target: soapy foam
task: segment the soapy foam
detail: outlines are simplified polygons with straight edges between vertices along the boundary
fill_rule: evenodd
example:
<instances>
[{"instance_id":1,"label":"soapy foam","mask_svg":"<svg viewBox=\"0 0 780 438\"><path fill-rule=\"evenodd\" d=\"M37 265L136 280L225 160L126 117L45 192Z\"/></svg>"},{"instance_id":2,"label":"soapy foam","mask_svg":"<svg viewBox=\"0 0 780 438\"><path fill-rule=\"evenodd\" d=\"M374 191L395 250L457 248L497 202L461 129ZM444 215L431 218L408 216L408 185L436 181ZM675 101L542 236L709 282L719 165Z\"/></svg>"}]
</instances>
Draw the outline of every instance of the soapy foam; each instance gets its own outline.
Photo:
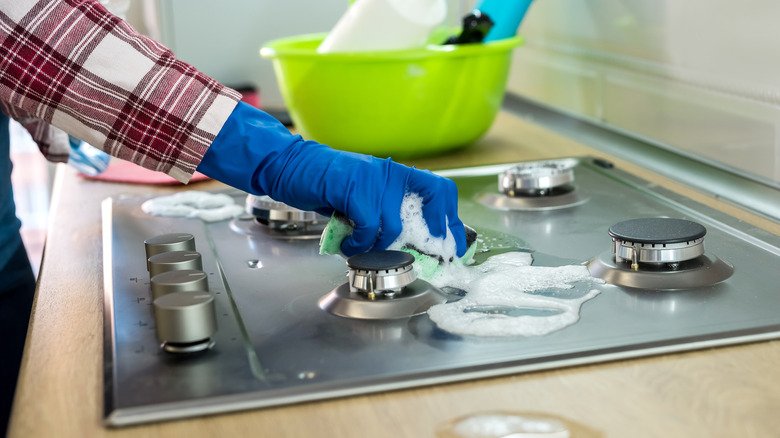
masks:
<instances>
[{"instance_id":1,"label":"soapy foam","mask_svg":"<svg viewBox=\"0 0 780 438\"><path fill-rule=\"evenodd\" d=\"M579 298L562 298L532 292L573 289L576 282L601 282L592 278L585 266L539 267L530 266L532 259L530 253L510 252L491 257L485 262L476 266L448 265L427 280L438 287L454 287L468 292L464 298L456 302L437 305L428 310L429 317L441 329L455 334L492 337L511 336L541 336L561 329L578 321L580 306L600 293L595 288ZM487 312L480 309L535 310L545 316L533 316L529 315L511 316L503 312Z\"/></svg>"},{"instance_id":2,"label":"soapy foam","mask_svg":"<svg viewBox=\"0 0 780 438\"><path fill-rule=\"evenodd\" d=\"M200 191L187 191L171 195L158 197L146 201L140 206L145 213L156 216L198 218L206 222L214 222L229 219L239 215L243 212L243 207L235 203L232 197L225 194L216 194Z\"/></svg>"},{"instance_id":3,"label":"soapy foam","mask_svg":"<svg viewBox=\"0 0 780 438\"><path fill-rule=\"evenodd\" d=\"M423 198L415 193L407 193L402 201L400 216L402 224L402 231L396 239L387 249L398 250L411 247L425 254L440 256L447 261L456 259L456 245L454 237L448 227L446 227L446 236L442 237L434 237L430 233L422 212Z\"/></svg>"},{"instance_id":4,"label":"soapy foam","mask_svg":"<svg viewBox=\"0 0 780 438\"><path fill-rule=\"evenodd\" d=\"M503 236L489 235L476 238L482 252L503 251L474 266L474 259L442 264L435 269L424 269L419 261L413 265L416 276L440 288L452 288L466 291L466 296L457 302L435 305L428 310L429 317L441 329L455 334L492 337L511 336L541 336L578 322L580 306L600 293L595 289L582 294L574 290L574 283L603 283L602 280L592 278L584 265L574 265L555 267L531 267L533 259L530 253L517 251L505 252L512 247L517 248L522 243ZM402 232L388 249L416 248L425 253L442 255L445 260L457 260L454 238L449 230L443 239L431 236L422 214L422 197L410 192L403 200L401 210ZM511 310L520 310L521 316L509 316ZM556 297L545 291L554 291Z\"/></svg>"}]
</instances>

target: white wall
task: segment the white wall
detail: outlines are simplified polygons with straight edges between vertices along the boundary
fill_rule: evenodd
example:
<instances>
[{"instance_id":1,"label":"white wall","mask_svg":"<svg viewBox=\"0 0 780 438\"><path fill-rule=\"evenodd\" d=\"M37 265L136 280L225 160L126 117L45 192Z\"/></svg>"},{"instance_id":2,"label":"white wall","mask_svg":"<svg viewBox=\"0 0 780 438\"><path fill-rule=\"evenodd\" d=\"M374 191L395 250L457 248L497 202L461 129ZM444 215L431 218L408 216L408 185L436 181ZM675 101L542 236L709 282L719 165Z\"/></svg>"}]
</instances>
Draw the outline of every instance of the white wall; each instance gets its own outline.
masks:
<instances>
[{"instance_id":1,"label":"white wall","mask_svg":"<svg viewBox=\"0 0 780 438\"><path fill-rule=\"evenodd\" d=\"M528 39L526 45L516 51L509 86L510 91L569 112L652 140L670 148L776 185L780 183L780 29L780 2L767 0L536 0L529 11L519 32Z\"/></svg>"},{"instance_id":2,"label":"white wall","mask_svg":"<svg viewBox=\"0 0 780 438\"><path fill-rule=\"evenodd\" d=\"M309 33L327 32L333 27L349 5L349 0L221 0L134 0L132 17L140 17L143 13L139 8L153 9L157 16L156 21L161 33L159 40L174 51L177 56L212 77L229 86L252 85L260 88L264 107L280 108L285 106L270 61L259 58L258 51L263 44L274 39ZM449 22L460 25L460 18L468 12L467 0L449 0Z\"/></svg>"},{"instance_id":3,"label":"white wall","mask_svg":"<svg viewBox=\"0 0 780 438\"><path fill-rule=\"evenodd\" d=\"M225 0L221 1L205 0L157 0L156 4L162 43L173 50L177 57L193 65L206 74L229 86L251 85L260 88L263 106L282 107L283 102L275 80L271 62L259 58L259 50L265 42L278 38L301 34L328 31L348 7L348 0Z\"/></svg>"}]
</instances>

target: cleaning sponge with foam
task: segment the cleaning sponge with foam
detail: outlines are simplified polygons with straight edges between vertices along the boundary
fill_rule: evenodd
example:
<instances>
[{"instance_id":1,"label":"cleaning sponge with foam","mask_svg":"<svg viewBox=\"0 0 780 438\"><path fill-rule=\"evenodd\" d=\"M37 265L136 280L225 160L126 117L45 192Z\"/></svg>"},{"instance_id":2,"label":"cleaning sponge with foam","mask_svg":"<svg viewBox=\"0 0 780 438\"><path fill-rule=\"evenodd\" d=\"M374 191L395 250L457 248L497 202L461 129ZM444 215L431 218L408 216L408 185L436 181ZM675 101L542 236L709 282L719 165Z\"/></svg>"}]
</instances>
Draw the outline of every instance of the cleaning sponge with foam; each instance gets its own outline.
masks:
<instances>
[{"instance_id":1,"label":"cleaning sponge with foam","mask_svg":"<svg viewBox=\"0 0 780 438\"><path fill-rule=\"evenodd\" d=\"M399 237L387 248L409 252L415 257L415 265L419 276L423 278L429 278L438 270L439 266L449 263L456 263L467 264L472 258L476 250L476 242L477 234L475 230L465 225L468 250L461 259L456 256L454 237L448 234L445 238L434 238L429 232L422 215L422 200L417 194L407 194L403 201L401 209L402 230ZM331 218L321 237L320 244L320 254L340 254L340 244L352 231L352 226L350 222L344 215L336 213Z\"/></svg>"}]
</instances>

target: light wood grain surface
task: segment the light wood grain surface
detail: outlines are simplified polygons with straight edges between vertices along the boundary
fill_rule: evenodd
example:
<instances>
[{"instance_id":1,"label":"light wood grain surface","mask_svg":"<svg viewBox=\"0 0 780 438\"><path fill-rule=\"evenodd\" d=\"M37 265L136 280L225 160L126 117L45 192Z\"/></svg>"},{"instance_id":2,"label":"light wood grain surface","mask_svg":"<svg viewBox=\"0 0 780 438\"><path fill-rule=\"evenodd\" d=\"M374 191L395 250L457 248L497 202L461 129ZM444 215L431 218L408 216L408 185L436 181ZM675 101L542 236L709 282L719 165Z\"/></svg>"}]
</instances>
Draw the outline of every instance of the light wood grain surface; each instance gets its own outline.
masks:
<instances>
[{"instance_id":1,"label":"light wood grain surface","mask_svg":"<svg viewBox=\"0 0 780 438\"><path fill-rule=\"evenodd\" d=\"M163 193L177 189L87 181L77 176L71 168L61 166L56 179L49 233L9 435L15 438L40 437L181 437L432 437L441 426L461 416L494 410L551 415L568 421L577 437L780 437L780 342L776 341L511 376L347 398L111 430L102 426L103 388L103 361L101 201L109 196ZM492 129L479 143L443 157L408 161L418 167L436 169L570 156L604 156L596 151L507 114L500 114ZM780 226L643 170L640 166L612 159L619 167L731 214L759 227L780 235ZM222 187L219 183L207 181L186 188L205 190Z\"/></svg>"}]
</instances>

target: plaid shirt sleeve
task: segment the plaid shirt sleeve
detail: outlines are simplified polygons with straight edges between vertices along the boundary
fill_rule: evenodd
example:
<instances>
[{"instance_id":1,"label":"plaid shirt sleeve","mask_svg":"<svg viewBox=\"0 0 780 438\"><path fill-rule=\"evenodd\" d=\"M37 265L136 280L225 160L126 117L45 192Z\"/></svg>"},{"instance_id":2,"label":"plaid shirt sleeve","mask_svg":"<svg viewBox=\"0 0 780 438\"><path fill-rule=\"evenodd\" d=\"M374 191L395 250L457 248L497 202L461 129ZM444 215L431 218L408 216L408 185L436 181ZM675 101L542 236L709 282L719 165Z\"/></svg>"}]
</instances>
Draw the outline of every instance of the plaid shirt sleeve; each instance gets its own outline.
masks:
<instances>
[{"instance_id":1,"label":"plaid shirt sleeve","mask_svg":"<svg viewBox=\"0 0 780 438\"><path fill-rule=\"evenodd\" d=\"M239 94L197 71L191 66L176 59L170 51L158 43L139 34L128 24L107 12L97 0L0 0L0 106L8 115L17 119L32 133L44 153L56 160L65 160L68 152L65 132L122 159L128 160L149 169L164 172L182 182L187 182L240 98Z\"/></svg>"}]
</instances>

